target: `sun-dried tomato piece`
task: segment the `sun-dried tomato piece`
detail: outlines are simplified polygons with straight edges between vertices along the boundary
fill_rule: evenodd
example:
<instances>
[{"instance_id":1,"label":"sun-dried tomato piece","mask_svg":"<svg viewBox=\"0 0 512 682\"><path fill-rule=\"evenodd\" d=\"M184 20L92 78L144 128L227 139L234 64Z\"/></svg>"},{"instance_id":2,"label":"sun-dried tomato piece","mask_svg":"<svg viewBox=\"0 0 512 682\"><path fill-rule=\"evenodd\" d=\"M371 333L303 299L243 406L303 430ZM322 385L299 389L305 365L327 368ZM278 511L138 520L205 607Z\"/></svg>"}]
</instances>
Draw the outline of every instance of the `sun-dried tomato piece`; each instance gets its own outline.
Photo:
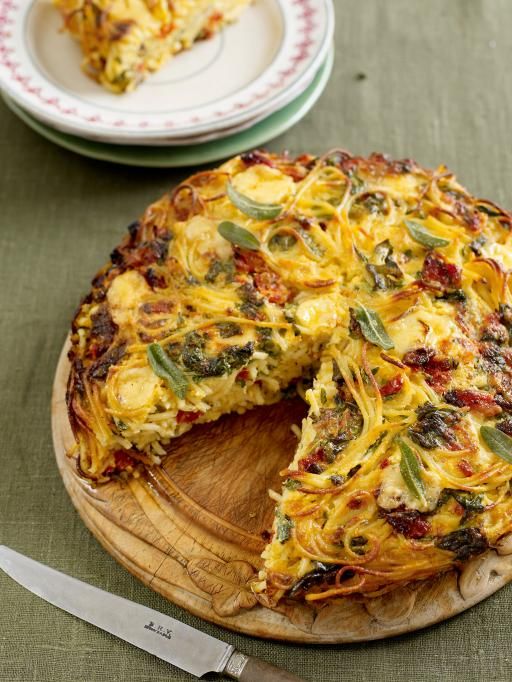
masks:
<instances>
[{"instance_id":1,"label":"sun-dried tomato piece","mask_svg":"<svg viewBox=\"0 0 512 682\"><path fill-rule=\"evenodd\" d=\"M496 403L506 411L512 411L512 375L507 371L505 372L498 372L488 375L489 386L496 390L496 393L494 397Z\"/></svg>"},{"instance_id":2,"label":"sun-dried tomato piece","mask_svg":"<svg viewBox=\"0 0 512 682\"><path fill-rule=\"evenodd\" d=\"M451 379L451 371L457 367L458 363L450 358L433 358L427 368L427 383L438 393L442 393Z\"/></svg>"},{"instance_id":3,"label":"sun-dried tomato piece","mask_svg":"<svg viewBox=\"0 0 512 682\"><path fill-rule=\"evenodd\" d=\"M403 363L412 369L417 370L422 369L427 366L435 355L435 349L423 347L406 352L402 359Z\"/></svg>"},{"instance_id":4,"label":"sun-dried tomato piece","mask_svg":"<svg viewBox=\"0 0 512 682\"><path fill-rule=\"evenodd\" d=\"M267 298L269 302L282 305L290 299L291 293L289 289L283 284L280 276L270 270L257 273L254 276L255 286L260 293Z\"/></svg>"},{"instance_id":5,"label":"sun-dried tomato piece","mask_svg":"<svg viewBox=\"0 0 512 682\"><path fill-rule=\"evenodd\" d=\"M407 352L402 359L403 363L415 371L421 371L425 373L428 384L438 392L442 392L450 380L452 370L456 368L458 364L456 360L443 356L436 356L433 348L419 348L414 350Z\"/></svg>"},{"instance_id":6,"label":"sun-dried tomato piece","mask_svg":"<svg viewBox=\"0 0 512 682\"><path fill-rule=\"evenodd\" d=\"M508 417L508 418L504 419L496 424L496 428L500 430L506 434L510 436L512 436L512 418Z\"/></svg>"},{"instance_id":7,"label":"sun-dried tomato piece","mask_svg":"<svg viewBox=\"0 0 512 682\"><path fill-rule=\"evenodd\" d=\"M202 414L202 412L186 411L179 410L177 414L176 420L178 424L189 423L195 422Z\"/></svg>"},{"instance_id":8,"label":"sun-dried tomato piece","mask_svg":"<svg viewBox=\"0 0 512 682\"><path fill-rule=\"evenodd\" d=\"M458 362L452 358L440 356L438 356L431 359L427 366L427 368L430 373L439 372L448 372L454 369L458 366Z\"/></svg>"},{"instance_id":9,"label":"sun-dried tomato piece","mask_svg":"<svg viewBox=\"0 0 512 682\"><path fill-rule=\"evenodd\" d=\"M396 510L390 511L383 511L383 514L389 524L398 532L411 539L420 539L429 533L431 529L431 525L428 519L423 514L416 510L411 510L403 507Z\"/></svg>"},{"instance_id":10,"label":"sun-dried tomato piece","mask_svg":"<svg viewBox=\"0 0 512 682\"><path fill-rule=\"evenodd\" d=\"M456 200L453 205L452 209L456 216L460 218L468 229L474 232L480 231L484 223L484 215L476 209L471 207L464 201Z\"/></svg>"},{"instance_id":11,"label":"sun-dried tomato piece","mask_svg":"<svg viewBox=\"0 0 512 682\"><path fill-rule=\"evenodd\" d=\"M167 282L165 277L163 274L159 273L152 267L148 267L146 271L143 274L144 277L149 285L153 290L158 289L162 289L167 287Z\"/></svg>"},{"instance_id":12,"label":"sun-dried tomato piece","mask_svg":"<svg viewBox=\"0 0 512 682\"><path fill-rule=\"evenodd\" d=\"M458 462L458 464L457 465L460 471L467 477L473 476L475 472L474 471L473 467L469 461L463 458Z\"/></svg>"},{"instance_id":13,"label":"sun-dried tomato piece","mask_svg":"<svg viewBox=\"0 0 512 682\"><path fill-rule=\"evenodd\" d=\"M250 377L250 373L248 369L249 368L243 368L236 376L236 381L247 381Z\"/></svg>"},{"instance_id":14,"label":"sun-dried tomato piece","mask_svg":"<svg viewBox=\"0 0 512 682\"><path fill-rule=\"evenodd\" d=\"M241 155L241 161L248 167L255 165L265 165L274 168L275 164L273 160L262 150L255 150L247 152Z\"/></svg>"},{"instance_id":15,"label":"sun-dried tomato piece","mask_svg":"<svg viewBox=\"0 0 512 682\"><path fill-rule=\"evenodd\" d=\"M318 448L318 449L306 457L299 461L298 465L299 471L302 471L310 473L320 473L323 471L323 467L321 463L325 463L326 461L324 450L322 448Z\"/></svg>"},{"instance_id":16,"label":"sun-dried tomato piece","mask_svg":"<svg viewBox=\"0 0 512 682\"><path fill-rule=\"evenodd\" d=\"M285 286L279 274L270 269L261 255L251 251L237 249L235 255L235 266L237 271L243 273L252 274L255 287L262 296L266 297L269 302L282 305L288 301L291 295L291 291Z\"/></svg>"},{"instance_id":17,"label":"sun-dried tomato piece","mask_svg":"<svg viewBox=\"0 0 512 682\"><path fill-rule=\"evenodd\" d=\"M403 386L404 380L403 375L397 374L382 386L379 389L382 396L385 397L395 395L400 392Z\"/></svg>"},{"instance_id":18,"label":"sun-dried tomato piece","mask_svg":"<svg viewBox=\"0 0 512 682\"><path fill-rule=\"evenodd\" d=\"M235 265L237 271L251 274L256 272L260 272L268 268L263 257L258 253L253 251L240 249L236 248L234 257Z\"/></svg>"},{"instance_id":19,"label":"sun-dried tomato piece","mask_svg":"<svg viewBox=\"0 0 512 682\"><path fill-rule=\"evenodd\" d=\"M113 250L110 257L113 264L123 269L137 269L158 262L163 262L167 256L171 234L166 232L162 237L142 242L134 246L126 244Z\"/></svg>"},{"instance_id":20,"label":"sun-dried tomato piece","mask_svg":"<svg viewBox=\"0 0 512 682\"><path fill-rule=\"evenodd\" d=\"M360 508L365 506L366 502L363 496L361 496L357 497L357 493L352 497L351 497L347 503L347 507L351 509L360 509Z\"/></svg>"},{"instance_id":21,"label":"sun-dried tomato piece","mask_svg":"<svg viewBox=\"0 0 512 682\"><path fill-rule=\"evenodd\" d=\"M506 326L501 321L499 313L492 313L486 317L482 326L481 339L483 341L488 341L500 344L507 343L509 339L509 334Z\"/></svg>"},{"instance_id":22,"label":"sun-dried tomato piece","mask_svg":"<svg viewBox=\"0 0 512 682\"><path fill-rule=\"evenodd\" d=\"M421 275L421 280L425 283L444 289L458 289L461 285L461 270L457 265L448 262L440 254L429 252L425 258Z\"/></svg>"},{"instance_id":23,"label":"sun-dried tomato piece","mask_svg":"<svg viewBox=\"0 0 512 682\"><path fill-rule=\"evenodd\" d=\"M448 403L458 407L469 407L471 411L478 412L485 416L494 416L502 412L502 408L497 405L492 395L482 391L466 389L456 389L448 391L444 394L444 398Z\"/></svg>"},{"instance_id":24,"label":"sun-dried tomato piece","mask_svg":"<svg viewBox=\"0 0 512 682\"><path fill-rule=\"evenodd\" d=\"M173 309L175 305L173 301L166 299L161 300L143 303L140 307L141 312L151 315L152 314L170 313Z\"/></svg>"},{"instance_id":25,"label":"sun-dried tomato piece","mask_svg":"<svg viewBox=\"0 0 512 682\"><path fill-rule=\"evenodd\" d=\"M119 449L121 450L114 451L115 469L118 471L122 471L126 469L135 465L135 460L129 453L129 451Z\"/></svg>"}]
</instances>

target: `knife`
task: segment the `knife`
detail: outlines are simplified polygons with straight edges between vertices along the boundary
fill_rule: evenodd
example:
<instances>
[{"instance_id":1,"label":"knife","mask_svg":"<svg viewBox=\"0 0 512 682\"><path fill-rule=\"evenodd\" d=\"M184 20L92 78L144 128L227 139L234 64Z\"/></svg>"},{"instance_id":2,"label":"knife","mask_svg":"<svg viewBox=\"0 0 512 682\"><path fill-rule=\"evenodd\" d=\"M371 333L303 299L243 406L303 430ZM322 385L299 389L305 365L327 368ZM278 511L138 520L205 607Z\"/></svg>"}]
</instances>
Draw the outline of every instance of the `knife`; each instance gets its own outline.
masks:
<instances>
[{"instance_id":1,"label":"knife","mask_svg":"<svg viewBox=\"0 0 512 682\"><path fill-rule=\"evenodd\" d=\"M9 576L28 590L54 605L198 677L210 672L215 672L243 682L305 682L290 673L258 659L243 654L230 645L157 611L102 590L58 571L25 556L0 544L0 566Z\"/></svg>"}]
</instances>

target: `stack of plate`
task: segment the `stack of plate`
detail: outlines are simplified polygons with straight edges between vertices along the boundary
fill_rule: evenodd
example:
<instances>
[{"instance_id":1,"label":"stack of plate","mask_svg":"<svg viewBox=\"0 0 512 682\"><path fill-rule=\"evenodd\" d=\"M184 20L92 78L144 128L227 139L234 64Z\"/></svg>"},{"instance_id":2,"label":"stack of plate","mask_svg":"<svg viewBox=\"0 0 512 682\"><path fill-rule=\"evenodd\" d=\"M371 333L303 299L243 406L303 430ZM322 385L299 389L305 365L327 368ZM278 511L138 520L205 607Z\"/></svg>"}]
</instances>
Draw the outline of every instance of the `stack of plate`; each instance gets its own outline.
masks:
<instances>
[{"instance_id":1,"label":"stack of plate","mask_svg":"<svg viewBox=\"0 0 512 682\"><path fill-rule=\"evenodd\" d=\"M61 32L61 18L49 0L14 3L10 0L0 0L0 85L7 105L31 127L55 142L85 155L134 165L183 166L212 161L261 145L293 125L309 111L326 86L332 67L334 14L331 0L255 0L236 23L226 28L213 38L195 44L190 50L175 57L159 72L152 75L133 92L120 95L112 94L84 75L80 69L81 55L79 46L69 34Z\"/></svg>"}]
</instances>

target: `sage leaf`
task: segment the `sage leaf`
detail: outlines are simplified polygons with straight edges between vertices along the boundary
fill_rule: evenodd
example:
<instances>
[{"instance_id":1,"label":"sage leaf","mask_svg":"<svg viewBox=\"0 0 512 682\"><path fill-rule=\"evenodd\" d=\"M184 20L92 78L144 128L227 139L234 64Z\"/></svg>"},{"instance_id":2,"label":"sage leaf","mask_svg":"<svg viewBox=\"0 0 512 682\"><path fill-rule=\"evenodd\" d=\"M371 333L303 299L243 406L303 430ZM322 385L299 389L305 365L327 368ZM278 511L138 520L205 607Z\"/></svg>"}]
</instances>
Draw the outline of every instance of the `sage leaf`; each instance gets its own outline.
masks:
<instances>
[{"instance_id":1,"label":"sage leaf","mask_svg":"<svg viewBox=\"0 0 512 682\"><path fill-rule=\"evenodd\" d=\"M409 220L404 220L405 224L410 235L414 240L424 246L431 248L443 247L449 245L450 241L440 237L437 237L427 230L423 225Z\"/></svg>"},{"instance_id":2,"label":"sage leaf","mask_svg":"<svg viewBox=\"0 0 512 682\"><path fill-rule=\"evenodd\" d=\"M361 304L354 312L355 318L359 324L364 337L370 342L386 350L394 348L394 343L388 335L382 322L377 313Z\"/></svg>"},{"instance_id":3,"label":"sage leaf","mask_svg":"<svg viewBox=\"0 0 512 682\"><path fill-rule=\"evenodd\" d=\"M497 428L483 425L480 429L480 435L488 447L497 455L508 463L512 464L512 438Z\"/></svg>"},{"instance_id":4,"label":"sage leaf","mask_svg":"<svg viewBox=\"0 0 512 682\"><path fill-rule=\"evenodd\" d=\"M189 382L186 376L183 372L173 361L159 343L151 343L147 349L147 354L150 365L156 375L166 381L170 389L175 393L177 397L183 399L187 393Z\"/></svg>"},{"instance_id":5,"label":"sage leaf","mask_svg":"<svg viewBox=\"0 0 512 682\"><path fill-rule=\"evenodd\" d=\"M413 450L402 440L398 438L398 443L401 453L400 468L400 472L409 490L415 497L421 500L425 500L425 489L421 474L417 456Z\"/></svg>"},{"instance_id":6,"label":"sage leaf","mask_svg":"<svg viewBox=\"0 0 512 682\"><path fill-rule=\"evenodd\" d=\"M219 224L218 229L219 234L234 245L249 250L257 251L260 247L260 242L250 231L230 221L224 221Z\"/></svg>"},{"instance_id":7,"label":"sage leaf","mask_svg":"<svg viewBox=\"0 0 512 682\"><path fill-rule=\"evenodd\" d=\"M282 205L272 204L266 204L255 201L239 192L235 188L230 181L227 184L227 195L233 205L240 211L246 215L257 220L267 220L275 218L281 214L283 209Z\"/></svg>"}]
</instances>

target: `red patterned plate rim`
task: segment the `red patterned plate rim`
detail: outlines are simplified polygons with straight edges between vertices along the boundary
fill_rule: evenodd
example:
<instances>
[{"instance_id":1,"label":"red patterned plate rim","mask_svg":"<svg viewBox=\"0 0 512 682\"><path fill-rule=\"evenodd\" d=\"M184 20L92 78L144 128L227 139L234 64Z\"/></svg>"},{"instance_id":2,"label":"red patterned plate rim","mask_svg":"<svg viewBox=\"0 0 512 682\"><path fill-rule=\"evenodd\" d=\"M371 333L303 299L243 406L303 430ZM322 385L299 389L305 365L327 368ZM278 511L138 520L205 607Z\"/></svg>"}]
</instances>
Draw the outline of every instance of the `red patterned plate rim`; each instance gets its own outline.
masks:
<instances>
[{"instance_id":1,"label":"red patterned plate rim","mask_svg":"<svg viewBox=\"0 0 512 682\"><path fill-rule=\"evenodd\" d=\"M228 28L216 39L221 49L214 68L226 74L225 83L230 83L229 68L240 71L240 63L250 63L231 58L248 30L259 25L264 40L267 33L264 23L270 16L281 22L281 29L275 24L271 30L276 32L273 58L260 73L243 87L220 101L206 102L194 109L171 104L180 101L179 93L189 91L196 74L177 83L161 82L149 80L140 86L136 95L113 95L82 75L79 69L79 51L69 35L57 32L60 21L58 14L47 0L0 0L0 84L8 95L33 115L60 130L100 140L156 139L160 137L190 135L237 125L267 110L271 112L284 104L303 82L305 88L313 71L322 63L330 46L334 22L332 0L258 0L247 10L238 23ZM71 72L76 86L75 91L63 85L47 67L63 63ZM149 100L162 103L170 110L140 109L156 92L163 95ZM210 44L200 51L196 46L187 53L188 64L214 46ZM60 57L63 50L73 58ZM45 31L40 24L46 20ZM210 71L204 77L211 79ZM276 37L280 29L279 44ZM176 100L170 96L174 91Z\"/></svg>"}]
</instances>

